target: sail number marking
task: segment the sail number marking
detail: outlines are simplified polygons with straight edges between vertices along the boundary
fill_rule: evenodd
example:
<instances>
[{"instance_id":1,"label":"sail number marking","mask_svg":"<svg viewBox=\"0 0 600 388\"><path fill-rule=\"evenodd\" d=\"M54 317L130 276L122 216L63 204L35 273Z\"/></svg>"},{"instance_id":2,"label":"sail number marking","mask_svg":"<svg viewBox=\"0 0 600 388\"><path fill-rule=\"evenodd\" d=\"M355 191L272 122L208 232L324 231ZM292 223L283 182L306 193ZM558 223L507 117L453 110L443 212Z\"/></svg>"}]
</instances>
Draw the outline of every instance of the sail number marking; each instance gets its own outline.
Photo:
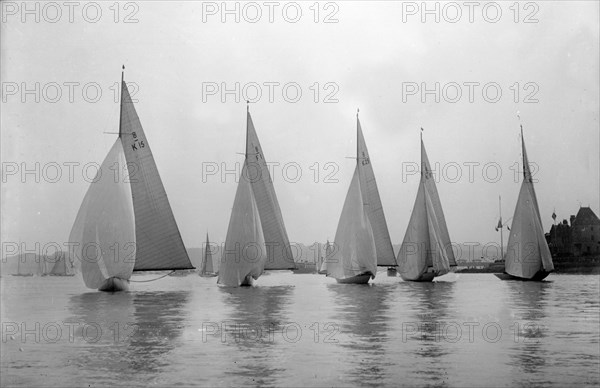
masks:
<instances>
[{"instance_id":1,"label":"sail number marking","mask_svg":"<svg viewBox=\"0 0 600 388\"><path fill-rule=\"evenodd\" d=\"M139 148L143 148L145 147L145 143L143 140L139 140L137 136L136 132L132 132L133 142L133 143L131 146L134 151L137 151L139 146Z\"/></svg>"},{"instance_id":2,"label":"sail number marking","mask_svg":"<svg viewBox=\"0 0 600 388\"><path fill-rule=\"evenodd\" d=\"M362 152L361 165L364 166L370 164L370 159L368 155L367 156L363 150Z\"/></svg>"}]
</instances>

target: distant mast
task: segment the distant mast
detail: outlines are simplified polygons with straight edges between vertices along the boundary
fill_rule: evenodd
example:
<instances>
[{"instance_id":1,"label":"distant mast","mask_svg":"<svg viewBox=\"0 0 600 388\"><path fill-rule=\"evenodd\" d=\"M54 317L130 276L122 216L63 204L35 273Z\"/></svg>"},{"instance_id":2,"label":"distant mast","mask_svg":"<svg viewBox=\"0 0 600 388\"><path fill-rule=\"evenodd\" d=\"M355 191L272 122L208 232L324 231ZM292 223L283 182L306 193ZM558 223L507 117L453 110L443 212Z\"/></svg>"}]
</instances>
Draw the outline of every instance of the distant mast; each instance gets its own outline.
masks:
<instances>
[{"instance_id":1,"label":"distant mast","mask_svg":"<svg viewBox=\"0 0 600 388\"><path fill-rule=\"evenodd\" d=\"M500 228L501 244L500 249L501 247L501 256L500 260L504 260L503 241L503 228L504 226L502 220L501 198L501 196L500 195L499 198L499 222Z\"/></svg>"}]
</instances>

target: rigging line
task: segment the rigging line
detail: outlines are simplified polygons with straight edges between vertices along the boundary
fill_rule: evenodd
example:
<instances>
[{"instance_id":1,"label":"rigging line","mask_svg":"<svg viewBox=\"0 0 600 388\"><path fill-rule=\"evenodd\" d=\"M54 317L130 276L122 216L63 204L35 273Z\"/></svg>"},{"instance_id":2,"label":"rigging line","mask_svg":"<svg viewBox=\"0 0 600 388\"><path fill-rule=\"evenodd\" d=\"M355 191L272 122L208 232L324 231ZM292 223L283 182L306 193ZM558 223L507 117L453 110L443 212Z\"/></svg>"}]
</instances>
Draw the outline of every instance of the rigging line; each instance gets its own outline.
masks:
<instances>
[{"instance_id":1,"label":"rigging line","mask_svg":"<svg viewBox=\"0 0 600 388\"><path fill-rule=\"evenodd\" d=\"M139 282L137 283L149 282L161 279L165 277L170 275L176 271L174 270L164 275L154 279L146 280L136 281L138 280L133 280L129 279L130 282Z\"/></svg>"}]
</instances>

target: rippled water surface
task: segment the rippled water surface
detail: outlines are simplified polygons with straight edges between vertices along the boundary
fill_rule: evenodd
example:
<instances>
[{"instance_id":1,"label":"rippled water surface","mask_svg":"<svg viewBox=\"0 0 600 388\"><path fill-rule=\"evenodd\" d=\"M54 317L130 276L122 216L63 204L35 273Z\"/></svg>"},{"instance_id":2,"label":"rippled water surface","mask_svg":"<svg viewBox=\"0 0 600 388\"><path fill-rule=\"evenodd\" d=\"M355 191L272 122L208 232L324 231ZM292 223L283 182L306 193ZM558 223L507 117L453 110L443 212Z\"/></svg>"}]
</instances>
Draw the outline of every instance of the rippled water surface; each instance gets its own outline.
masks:
<instances>
[{"instance_id":1,"label":"rippled water surface","mask_svg":"<svg viewBox=\"0 0 600 388\"><path fill-rule=\"evenodd\" d=\"M150 283L132 283L131 292L110 294L87 290L78 277L1 277L2 303L1 386L241 386L538 386L597 385L600 381L600 311L599 276L552 275L543 283L501 281L491 274L449 274L432 283L407 283L380 272L372 285L339 285L321 275L296 275L286 272L273 272L260 278L254 288L225 288L216 285L216 278L168 277ZM134 276L136 280L149 279L156 275Z\"/></svg>"}]
</instances>

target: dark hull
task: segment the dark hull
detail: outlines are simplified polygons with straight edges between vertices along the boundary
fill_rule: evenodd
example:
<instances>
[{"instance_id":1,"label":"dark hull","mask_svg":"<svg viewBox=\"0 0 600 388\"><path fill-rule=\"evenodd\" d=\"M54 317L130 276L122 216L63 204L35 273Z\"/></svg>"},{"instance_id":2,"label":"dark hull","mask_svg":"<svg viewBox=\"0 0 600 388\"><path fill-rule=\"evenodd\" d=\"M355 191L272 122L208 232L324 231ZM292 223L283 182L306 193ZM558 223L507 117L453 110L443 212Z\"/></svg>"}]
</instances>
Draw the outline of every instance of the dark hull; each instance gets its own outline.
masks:
<instances>
[{"instance_id":1,"label":"dark hull","mask_svg":"<svg viewBox=\"0 0 600 388\"><path fill-rule=\"evenodd\" d=\"M298 268L291 271L295 274L312 274L317 273L315 270L315 269L302 268Z\"/></svg>"},{"instance_id":2,"label":"dark hull","mask_svg":"<svg viewBox=\"0 0 600 388\"><path fill-rule=\"evenodd\" d=\"M408 279L401 276L404 281L426 282L432 282L435 276L434 272L425 272L427 273L423 273L419 278L415 279Z\"/></svg>"},{"instance_id":3,"label":"dark hull","mask_svg":"<svg viewBox=\"0 0 600 388\"><path fill-rule=\"evenodd\" d=\"M60 276L58 277L63 276L75 276L75 274L45 274L41 276Z\"/></svg>"},{"instance_id":4,"label":"dark hull","mask_svg":"<svg viewBox=\"0 0 600 388\"><path fill-rule=\"evenodd\" d=\"M99 291L109 292L113 292L128 291L129 287L129 282L128 280L112 277L108 279L100 286Z\"/></svg>"},{"instance_id":5,"label":"dark hull","mask_svg":"<svg viewBox=\"0 0 600 388\"><path fill-rule=\"evenodd\" d=\"M369 280L373 277L372 273L371 274L370 272L361 274L348 278L340 279L336 279L337 282L341 284L367 284Z\"/></svg>"},{"instance_id":6,"label":"dark hull","mask_svg":"<svg viewBox=\"0 0 600 388\"><path fill-rule=\"evenodd\" d=\"M249 287L253 286L254 282L254 280L252 276L251 275L247 275L240 285L240 286L245 287Z\"/></svg>"},{"instance_id":7,"label":"dark hull","mask_svg":"<svg viewBox=\"0 0 600 388\"><path fill-rule=\"evenodd\" d=\"M501 280L508 280L529 281L541 281L545 279L550 273L550 272L543 271L539 271L531 278L524 278L507 274L509 273L493 274Z\"/></svg>"}]
</instances>

